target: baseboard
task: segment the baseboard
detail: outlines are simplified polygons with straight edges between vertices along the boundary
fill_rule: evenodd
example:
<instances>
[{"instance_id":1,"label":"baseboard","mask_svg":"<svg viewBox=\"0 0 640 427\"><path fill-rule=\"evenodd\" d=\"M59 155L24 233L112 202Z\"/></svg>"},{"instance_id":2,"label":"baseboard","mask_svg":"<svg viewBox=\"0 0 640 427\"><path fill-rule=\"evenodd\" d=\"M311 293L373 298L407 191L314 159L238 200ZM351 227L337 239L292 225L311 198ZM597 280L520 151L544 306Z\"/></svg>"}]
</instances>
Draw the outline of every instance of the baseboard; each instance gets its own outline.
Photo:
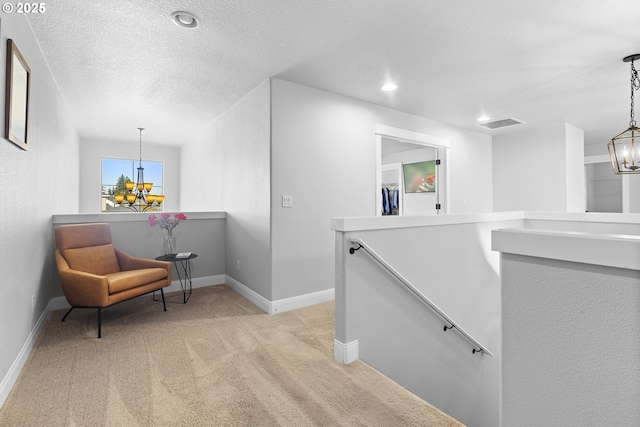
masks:
<instances>
[{"instance_id":1,"label":"baseboard","mask_svg":"<svg viewBox=\"0 0 640 427\"><path fill-rule=\"evenodd\" d=\"M192 279L192 289L198 288L216 285L225 283L226 277L223 273L219 275L208 276L202 277L197 277ZM182 292L182 289L179 280L172 280L171 285L164 288L164 293L177 292ZM187 285L188 288L188 282Z\"/></svg>"},{"instance_id":2,"label":"baseboard","mask_svg":"<svg viewBox=\"0 0 640 427\"><path fill-rule=\"evenodd\" d=\"M340 362L345 364L349 364L353 362L359 358L359 348L358 339L345 344L341 342L334 338L334 358Z\"/></svg>"},{"instance_id":3,"label":"baseboard","mask_svg":"<svg viewBox=\"0 0 640 427\"><path fill-rule=\"evenodd\" d=\"M61 297L55 297L51 299L48 305L49 311L54 311L58 310L67 309L71 307L70 305L64 296L59 296Z\"/></svg>"},{"instance_id":4,"label":"baseboard","mask_svg":"<svg viewBox=\"0 0 640 427\"><path fill-rule=\"evenodd\" d=\"M291 310L317 304L323 302L330 301L335 299L335 289L327 289L329 290L320 291L312 293L271 302L272 313L277 313Z\"/></svg>"},{"instance_id":5,"label":"baseboard","mask_svg":"<svg viewBox=\"0 0 640 427\"><path fill-rule=\"evenodd\" d=\"M271 310L271 301L268 300L261 295L257 293L232 277L227 274L224 283L238 293L247 299L260 308L260 309L269 314L273 314Z\"/></svg>"},{"instance_id":6,"label":"baseboard","mask_svg":"<svg viewBox=\"0 0 640 427\"><path fill-rule=\"evenodd\" d=\"M0 384L0 408L2 407L17 379L33 348L45 325L51 311L57 308L52 308L55 304L60 302L52 299L48 304L33 327L25 343ZM62 298L66 304L66 299Z\"/></svg>"},{"instance_id":7,"label":"baseboard","mask_svg":"<svg viewBox=\"0 0 640 427\"><path fill-rule=\"evenodd\" d=\"M225 284L250 301L268 314L274 314L291 310L308 306L335 299L335 293L334 289L326 290L275 301L270 301L227 274Z\"/></svg>"}]
</instances>

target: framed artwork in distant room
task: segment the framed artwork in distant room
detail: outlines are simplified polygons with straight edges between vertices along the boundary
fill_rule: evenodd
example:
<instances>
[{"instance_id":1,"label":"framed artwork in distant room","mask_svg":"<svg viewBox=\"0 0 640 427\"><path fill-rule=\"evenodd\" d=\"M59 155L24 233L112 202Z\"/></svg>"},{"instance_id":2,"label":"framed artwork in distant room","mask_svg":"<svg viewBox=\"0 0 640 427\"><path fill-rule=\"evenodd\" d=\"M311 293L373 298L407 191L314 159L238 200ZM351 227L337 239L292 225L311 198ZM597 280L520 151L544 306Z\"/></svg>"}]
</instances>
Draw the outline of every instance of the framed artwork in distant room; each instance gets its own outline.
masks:
<instances>
[{"instance_id":1,"label":"framed artwork in distant room","mask_svg":"<svg viewBox=\"0 0 640 427\"><path fill-rule=\"evenodd\" d=\"M28 111L29 107L30 75L31 71L26 61L12 40L8 38L7 43L6 93L5 114L5 138L12 142L22 149L27 150Z\"/></svg>"},{"instance_id":2,"label":"framed artwork in distant room","mask_svg":"<svg viewBox=\"0 0 640 427\"><path fill-rule=\"evenodd\" d=\"M405 164L403 166L405 193L422 193L435 192L436 176L436 169L435 160L422 162Z\"/></svg>"}]
</instances>

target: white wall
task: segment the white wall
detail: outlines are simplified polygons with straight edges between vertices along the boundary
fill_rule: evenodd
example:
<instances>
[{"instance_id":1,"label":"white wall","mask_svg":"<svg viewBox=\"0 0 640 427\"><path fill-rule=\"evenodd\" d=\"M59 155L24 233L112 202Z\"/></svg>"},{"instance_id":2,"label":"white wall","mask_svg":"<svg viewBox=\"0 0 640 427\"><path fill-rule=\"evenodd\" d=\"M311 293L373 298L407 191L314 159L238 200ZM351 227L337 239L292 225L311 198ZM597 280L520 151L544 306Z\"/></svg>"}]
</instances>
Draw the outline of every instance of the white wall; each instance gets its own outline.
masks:
<instances>
[{"instance_id":1,"label":"white wall","mask_svg":"<svg viewBox=\"0 0 640 427\"><path fill-rule=\"evenodd\" d=\"M503 365L502 426L640 426L640 347L640 271L508 254L502 254L503 293Z\"/></svg>"},{"instance_id":2,"label":"white wall","mask_svg":"<svg viewBox=\"0 0 640 427\"><path fill-rule=\"evenodd\" d=\"M268 300L272 300L271 268L270 183L270 81L265 81L203 130L197 139L181 147L181 208L188 210L223 210L227 212L226 227L226 242L218 242L226 246L225 273Z\"/></svg>"},{"instance_id":3,"label":"white wall","mask_svg":"<svg viewBox=\"0 0 640 427\"><path fill-rule=\"evenodd\" d=\"M585 212L585 207L586 195L584 161L584 131L566 123L565 126L565 164L566 170L565 174L566 190L566 211L571 212Z\"/></svg>"},{"instance_id":4,"label":"white wall","mask_svg":"<svg viewBox=\"0 0 640 427\"><path fill-rule=\"evenodd\" d=\"M640 175L627 175L622 177L623 179L623 212L634 213L640 213ZM628 211L624 211L625 200L624 199L626 195L628 206Z\"/></svg>"},{"instance_id":5,"label":"white wall","mask_svg":"<svg viewBox=\"0 0 640 427\"><path fill-rule=\"evenodd\" d=\"M101 208L100 196L102 186L101 175L102 157L112 158L139 159L140 155L139 136L137 129L133 129L131 141L102 141L81 139L80 148L80 201L80 213L99 213ZM163 161L163 168L164 180L163 187L165 198L163 203L165 212L174 212L180 210L180 148L155 145L145 141L145 132L143 132L142 159L148 161Z\"/></svg>"},{"instance_id":6,"label":"white wall","mask_svg":"<svg viewBox=\"0 0 640 427\"><path fill-rule=\"evenodd\" d=\"M273 272L273 299L281 299L328 289L334 287L334 238L329 226L331 217L366 216L375 215L376 176L375 135L376 123L444 138L450 141L451 197L450 212L477 211L487 212L492 210L491 139L487 136L465 131L426 119L331 93L272 78L272 130L271 183ZM281 208L281 195L293 195L293 208Z\"/></svg>"},{"instance_id":7,"label":"white wall","mask_svg":"<svg viewBox=\"0 0 640 427\"><path fill-rule=\"evenodd\" d=\"M493 140L493 198L495 211L527 210L532 211L584 211L585 205L584 156L584 145L582 139L582 131L570 125L564 124L524 132L495 136Z\"/></svg>"},{"instance_id":8,"label":"white wall","mask_svg":"<svg viewBox=\"0 0 640 427\"><path fill-rule=\"evenodd\" d=\"M71 119L24 15L3 13L1 23L0 58L6 58L6 39L13 39L31 68L31 89L29 103L28 151L24 151L6 140L0 141L0 198L3 202L0 226L0 240L4 248L0 263L2 278L0 282L0 405L3 403L21 368L18 357L22 350L28 353L34 337L30 336L52 295L53 241L51 218L54 213L73 213L78 211L79 141ZM0 81L5 82L5 67L0 67ZM35 310L32 312L32 296L35 296ZM1 84L0 93L4 94L5 84Z\"/></svg>"}]
</instances>

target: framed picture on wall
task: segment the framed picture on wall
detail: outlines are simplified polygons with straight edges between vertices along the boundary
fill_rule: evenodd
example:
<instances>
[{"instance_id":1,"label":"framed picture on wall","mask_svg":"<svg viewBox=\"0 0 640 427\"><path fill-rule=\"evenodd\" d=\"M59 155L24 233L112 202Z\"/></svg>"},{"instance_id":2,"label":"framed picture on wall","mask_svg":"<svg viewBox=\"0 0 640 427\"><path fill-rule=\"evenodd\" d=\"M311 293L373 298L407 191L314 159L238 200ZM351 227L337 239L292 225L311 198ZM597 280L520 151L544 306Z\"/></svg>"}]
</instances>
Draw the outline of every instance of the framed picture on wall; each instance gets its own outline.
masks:
<instances>
[{"instance_id":1,"label":"framed picture on wall","mask_svg":"<svg viewBox=\"0 0 640 427\"><path fill-rule=\"evenodd\" d=\"M424 193L435 192L436 176L436 169L435 160L422 162L405 164L404 163L403 168L405 193Z\"/></svg>"},{"instance_id":2,"label":"framed picture on wall","mask_svg":"<svg viewBox=\"0 0 640 427\"><path fill-rule=\"evenodd\" d=\"M5 116L5 138L12 142L22 149L27 150L28 111L29 107L30 75L31 71L25 59L22 55L13 41L8 38L7 43L6 91Z\"/></svg>"}]
</instances>

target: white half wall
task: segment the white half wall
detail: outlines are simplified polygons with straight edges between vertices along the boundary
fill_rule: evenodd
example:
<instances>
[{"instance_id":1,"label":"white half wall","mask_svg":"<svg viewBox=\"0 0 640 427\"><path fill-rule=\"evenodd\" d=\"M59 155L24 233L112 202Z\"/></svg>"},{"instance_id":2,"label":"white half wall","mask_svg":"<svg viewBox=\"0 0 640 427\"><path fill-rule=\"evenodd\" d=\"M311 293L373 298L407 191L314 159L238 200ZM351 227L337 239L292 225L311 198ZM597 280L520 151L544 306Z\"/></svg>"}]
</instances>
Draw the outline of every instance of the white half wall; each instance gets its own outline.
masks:
<instances>
[{"instance_id":1,"label":"white half wall","mask_svg":"<svg viewBox=\"0 0 640 427\"><path fill-rule=\"evenodd\" d=\"M501 355L499 255L490 248L490 232L497 228L522 226L524 213L457 214L416 217L381 217L334 219L336 254L336 332L333 355L339 360L348 363L358 357L436 407L469 426L493 427L498 425L500 409L500 371ZM351 238L361 239L428 299L493 355L472 352L474 346L454 330L444 333L443 326L451 326L408 290L362 248L350 255Z\"/></svg>"},{"instance_id":2,"label":"white half wall","mask_svg":"<svg viewBox=\"0 0 640 427\"><path fill-rule=\"evenodd\" d=\"M190 261L191 278L196 279L204 277L212 277L223 276L225 272L225 256L226 216L225 212L184 212L188 218L172 231L177 239L177 249L181 252L190 252L199 255ZM166 232L157 227L150 227L147 214L121 212L116 214L111 213L68 215L55 215L53 219L53 227L70 224L101 222L105 222L110 224L112 240L115 247L131 255L151 259L163 254L163 238ZM53 279L53 296L62 296L63 294L55 264L52 271ZM177 263L173 263L172 281L178 280L178 271L183 277L185 273L175 267Z\"/></svg>"},{"instance_id":3,"label":"white half wall","mask_svg":"<svg viewBox=\"0 0 640 427\"><path fill-rule=\"evenodd\" d=\"M537 426L640 426L640 302L640 238L636 236L593 234L581 232L530 230L499 230L494 232L493 249L502 252L502 371L501 426Z\"/></svg>"}]
</instances>

